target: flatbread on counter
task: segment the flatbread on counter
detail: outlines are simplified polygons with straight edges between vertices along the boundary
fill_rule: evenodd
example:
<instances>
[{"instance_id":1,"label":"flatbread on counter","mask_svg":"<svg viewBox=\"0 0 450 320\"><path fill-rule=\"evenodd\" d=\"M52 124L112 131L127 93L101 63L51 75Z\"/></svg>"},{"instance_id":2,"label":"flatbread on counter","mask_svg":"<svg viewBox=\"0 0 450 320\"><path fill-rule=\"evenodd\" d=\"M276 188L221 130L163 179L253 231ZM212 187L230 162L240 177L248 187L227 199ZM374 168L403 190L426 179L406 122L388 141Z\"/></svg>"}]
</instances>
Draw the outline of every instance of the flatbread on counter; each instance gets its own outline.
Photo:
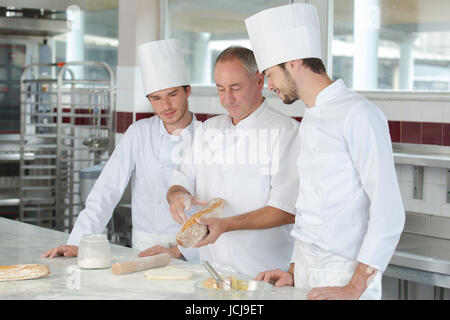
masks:
<instances>
[{"instance_id":1,"label":"flatbread on counter","mask_svg":"<svg viewBox=\"0 0 450 320\"><path fill-rule=\"evenodd\" d=\"M0 266L0 281L5 281L22 280L39 278L50 274L50 269L48 266L40 264L20 264L18 265Z\"/></svg>"}]
</instances>

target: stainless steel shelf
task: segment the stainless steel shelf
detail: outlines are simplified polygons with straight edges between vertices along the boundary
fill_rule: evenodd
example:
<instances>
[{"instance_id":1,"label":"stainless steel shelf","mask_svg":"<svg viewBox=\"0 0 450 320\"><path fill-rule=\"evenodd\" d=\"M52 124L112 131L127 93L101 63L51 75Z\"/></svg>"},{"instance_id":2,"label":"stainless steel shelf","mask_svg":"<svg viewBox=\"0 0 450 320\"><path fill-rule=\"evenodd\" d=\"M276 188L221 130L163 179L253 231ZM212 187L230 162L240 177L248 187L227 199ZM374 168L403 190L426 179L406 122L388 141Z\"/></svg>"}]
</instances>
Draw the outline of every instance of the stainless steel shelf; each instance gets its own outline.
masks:
<instances>
[{"instance_id":1,"label":"stainless steel shelf","mask_svg":"<svg viewBox=\"0 0 450 320\"><path fill-rule=\"evenodd\" d=\"M18 153L0 153L0 161L20 161L21 157L20 153L16 152ZM36 157L34 153L32 152L25 152L24 155L24 160L34 160Z\"/></svg>"},{"instance_id":2,"label":"stainless steel shelf","mask_svg":"<svg viewBox=\"0 0 450 320\"><path fill-rule=\"evenodd\" d=\"M20 205L20 198L0 198L0 206L16 206Z\"/></svg>"},{"instance_id":3,"label":"stainless steel shelf","mask_svg":"<svg viewBox=\"0 0 450 320\"><path fill-rule=\"evenodd\" d=\"M443 146L423 145L411 144L397 143L393 143L394 162L398 164L429 167L444 168L450 169L450 147Z\"/></svg>"}]
</instances>

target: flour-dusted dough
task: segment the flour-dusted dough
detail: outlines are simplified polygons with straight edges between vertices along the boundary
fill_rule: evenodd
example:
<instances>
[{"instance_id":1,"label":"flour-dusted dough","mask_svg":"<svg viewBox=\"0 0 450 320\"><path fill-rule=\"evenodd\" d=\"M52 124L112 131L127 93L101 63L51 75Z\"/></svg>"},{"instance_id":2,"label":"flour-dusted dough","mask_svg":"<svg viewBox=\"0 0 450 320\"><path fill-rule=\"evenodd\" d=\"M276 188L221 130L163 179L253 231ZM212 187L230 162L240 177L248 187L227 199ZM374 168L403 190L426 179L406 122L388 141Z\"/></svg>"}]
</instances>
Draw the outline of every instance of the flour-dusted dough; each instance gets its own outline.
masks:
<instances>
[{"instance_id":1,"label":"flour-dusted dough","mask_svg":"<svg viewBox=\"0 0 450 320\"><path fill-rule=\"evenodd\" d=\"M192 278L192 272L188 270L183 269L179 269L173 266L168 266L164 267L151 269L145 272L144 275L147 279L152 280L188 280Z\"/></svg>"},{"instance_id":2,"label":"flour-dusted dough","mask_svg":"<svg viewBox=\"0 0 450 320\"><path fill-rule=\"evenodd\" d=\"M22 280L39 278L50 274L50 269L48 266L40 264L22 264L19 265L0 266L0 281Z\"/></svg>"}]
</instances>

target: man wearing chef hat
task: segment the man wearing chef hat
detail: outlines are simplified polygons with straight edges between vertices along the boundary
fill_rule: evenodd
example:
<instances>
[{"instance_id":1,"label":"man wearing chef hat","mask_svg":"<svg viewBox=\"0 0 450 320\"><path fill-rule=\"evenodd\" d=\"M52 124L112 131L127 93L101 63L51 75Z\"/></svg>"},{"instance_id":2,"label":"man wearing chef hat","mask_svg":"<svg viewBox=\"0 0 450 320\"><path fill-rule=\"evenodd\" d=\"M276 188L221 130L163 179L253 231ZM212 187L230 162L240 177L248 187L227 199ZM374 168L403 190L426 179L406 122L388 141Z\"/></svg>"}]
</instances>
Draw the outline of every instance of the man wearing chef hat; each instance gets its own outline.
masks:
<instances>
[{"instance_id":1,"label":"man wearing chef hat","mask_svg":"<svg viewBox=\"0 0 450 320\"><path fill-rule=\"evenodd\" d=\"M180 165L173 161L172 152L184 137L193 136L194 125L200 124L188 109L188 100L191 90L185 64L183 58L179 41L174 39L151 42L141 45L138 50L138 56L145 93L157 116L135 122L129 127L106 164L90 193L85 208L79 215L66 245L55 248L44 253L42 257L53 257L57 255L76 256L78 251L78 245L83 234L103 233L131 177L132 195L132 247L140 251L139 256L152 255L165 252L176 258L196 259L198 249L177 249L175 236L180 226L170 218L169 208L164 196L169 186L169 179L173 169Z\"/></svg>"},{"instance_id":2,"label":"man wearing chef hat","mask_svg":"<svg viewBox=\"0 0 450 320\"><path fill-rule=\"evenodd\" d=\"M261 11L245 20L247 29L260 71L267 76L269 89L273 91L288 105L300 98L307 106L299 130L301 148L297 163L300 183L295 226L291 234L295 239L291 268L286 272L279 270L272 270L258 274L257 280L275 281L277 285L293 285L310 290L307 297L311 299L381 299L381 274L386 268L394 252L403 228L405 215L393 161L392 147L386 117L376 106L346 86L342 80L332 81L327 75L321 59L320 38L318 16L314 5L297 3Z\"/></svg>"},{"instance_id":3,"label":"man wearing chef hat","mask_svg":"<svg viewBox=\"0 0 450 320\"><path fill-rule=\"evenodd\" d=\"M259 271L268 268L285 268L289 266L291 253L293 246L293 239L289 236L295 216L295 202L298 191L295 157L299 150L298 131L298 122L272 108L262 94L264 76L258 71L253 52L246 48L235 46L226 49L219 55L215 63L214 74L219 99L227 114L217 116L206 120L196 132L191 154L198 156L194 161L188 157L174 173L171 186L167 195L172 216L181 224L186 221L185 208L189 208L192 196L208 201L218 197L226 201L221 217L203 217L196 222L208 226L209 234L198 243L200 259L208 261L217 268L230 272L236 272L255 277Z\"/></svg>"}]
</instances>

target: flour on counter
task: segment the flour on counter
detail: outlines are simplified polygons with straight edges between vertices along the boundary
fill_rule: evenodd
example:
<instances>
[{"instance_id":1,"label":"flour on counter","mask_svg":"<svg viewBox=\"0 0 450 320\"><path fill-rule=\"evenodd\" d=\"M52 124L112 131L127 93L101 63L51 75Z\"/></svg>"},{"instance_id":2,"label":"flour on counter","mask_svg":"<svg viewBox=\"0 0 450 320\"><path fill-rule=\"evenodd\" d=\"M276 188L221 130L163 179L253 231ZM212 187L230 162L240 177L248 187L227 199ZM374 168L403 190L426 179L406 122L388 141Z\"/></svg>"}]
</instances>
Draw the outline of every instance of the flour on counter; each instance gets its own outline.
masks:
<instances>
[{"instance_id":1,"label":"flour on counter","mask_svg":"<svg viewBox=\"0 0 450 320\"><path fill-rule=\"evenodd\" d=\"M152 280L190 280L194 274L190 271L185 269L179 269L172 265L164 267L151 269L144 273L144 275L147 279Z\"/></svg>"},{"instance_id":2,"label":"flour on counter","mask_svg":"<svg viewBox=\"0 0 450 320\"><path fill-rule=\"evenodd\" d=\"M78 266L81 268L90 269L94 269L109 268L111 265L111 260L108 256L103 258L88 258L81 260L78 261Z\"/></svg>"}]
</instances>

